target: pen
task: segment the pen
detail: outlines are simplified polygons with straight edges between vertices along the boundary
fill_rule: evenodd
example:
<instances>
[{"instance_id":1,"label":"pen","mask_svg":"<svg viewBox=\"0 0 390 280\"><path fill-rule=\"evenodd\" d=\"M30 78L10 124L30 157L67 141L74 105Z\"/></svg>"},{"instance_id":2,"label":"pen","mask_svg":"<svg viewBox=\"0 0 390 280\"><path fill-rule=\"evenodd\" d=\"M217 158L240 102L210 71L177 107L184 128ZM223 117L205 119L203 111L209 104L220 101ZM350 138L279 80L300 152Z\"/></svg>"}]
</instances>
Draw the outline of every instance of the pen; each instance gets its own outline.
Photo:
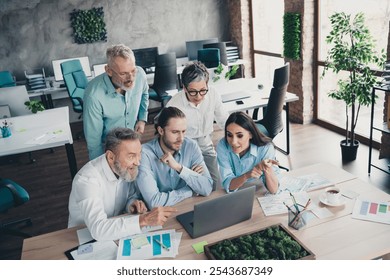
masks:
<instances>
[{"instance_id":1,"label":"pen","mask_svg":"<svg viewBox=\"0 0 390 280\"><path fill-rule=\"evenodd\" d=\"M152 239L157 243L164 249L168 251L170 251L170 249L165 245L163 243L156 239Z\"/></svg>"},{"instance_id":2,"label":"pen","mask_svg":"<svg viewBox=\"0 0 390 280\"><path fill-rule=\"evenodd\" d=\"M39 136L34 139L36 141L37 141L45 137L46 136L46 132L45 134Z\"/></svg>"},{"instance_id":3,"label":"pen","mask_svg":"<svg viewBox=\"0 0 390 280\"><path fill-rule=\"evenodd\" d=\"M294 196L293 196L291 192L290 191L290 195L292 198L294 206L297 211L297 213L300 213L299 209L297 205L297 203Z\"/></svg>"},{"instance_id":4,"label":"pen","mask_svg":"<svg viewBox=\"0 0 390 280\"><path fill-rule=\"evenodd\" d=\"M309 205L311 201L310 197L309 199L304 207L305 210Z\"/></svg>"},{"instance_id":5,"label":"pen","mask_svg":"<svg viewBox=\"0 0 390 280\"><path fill-rule=\"evenodd\" d=\"M289 210L295 215L297 214L284 202L283 203L287 208Z\"/></svg>"}]
</instances>

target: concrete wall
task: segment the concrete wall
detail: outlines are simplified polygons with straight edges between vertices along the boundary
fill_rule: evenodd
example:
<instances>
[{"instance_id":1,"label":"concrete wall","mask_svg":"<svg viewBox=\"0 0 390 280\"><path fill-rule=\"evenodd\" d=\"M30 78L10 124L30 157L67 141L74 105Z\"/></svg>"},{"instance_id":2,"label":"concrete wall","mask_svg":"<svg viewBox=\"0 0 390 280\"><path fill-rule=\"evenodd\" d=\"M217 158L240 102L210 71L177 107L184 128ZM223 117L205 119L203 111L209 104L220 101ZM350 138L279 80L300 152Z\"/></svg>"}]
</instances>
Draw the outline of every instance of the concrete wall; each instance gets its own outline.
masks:
<instances>
[{"instance_id":1,"label":"concrete wall","mask_svg":"<svg viewBox=\"0 0 390 280\"><path fill-rule=\"evenodd\" d=\"M230 24L227 0L114 0L110 1L98 0L70 0L66 1L54 0L1 0L0 15L0 70L10 70L18 79L24 79L24 70L44 67L47 75L52 75L51 60L88 55L91 65L105 62L105 51L108 46L118 43L123 43L133 48L160 46L166 47L167 51L176 51L177 57L186 56L185 41L216 37L224 41L230 40ZM108 38L108 42L100 42L80 45L73 42L72 31L69 13L74 9L90 9L94 7L103 7Z\"/></svg>"}]
</instances>

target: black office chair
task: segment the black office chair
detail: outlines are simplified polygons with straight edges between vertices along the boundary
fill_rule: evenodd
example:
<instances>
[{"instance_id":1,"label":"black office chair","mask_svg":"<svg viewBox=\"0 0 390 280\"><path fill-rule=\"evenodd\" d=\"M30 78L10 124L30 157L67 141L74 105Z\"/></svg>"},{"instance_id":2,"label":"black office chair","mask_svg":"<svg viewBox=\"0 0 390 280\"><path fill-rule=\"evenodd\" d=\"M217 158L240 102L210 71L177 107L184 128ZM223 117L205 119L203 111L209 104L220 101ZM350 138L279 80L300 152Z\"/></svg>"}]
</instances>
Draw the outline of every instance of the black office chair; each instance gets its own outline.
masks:
<instances>
[{"instance_id":1,"label":"black office chair","mask_svg":"<svg viewBox=\"0 0 390 280\"><path fill-rule=\"evenodd\" d=\"M255 122L260 131L272 139L281 132L283 131L284 127L282 117L282 113L289 81L289 75L290 69L288 61L283 67L274 70L274 74L273 87L271 90L267 106L263 110L263 119ZM257 110L254 111L253 119L257 119ZM284 167L280 168L288 169Z\"/></svg>"},{"instance_id":2,"label":"black office chair","mask_svg":"<svg viewBox=\"0 0 390 280\"><path fill-rule=\"evenodd\" d=\"M0 178L0 213L6 213L10 208L17 207L26 203L29 199L29 195L25 189L21 186L13 181L9 179L4 179ZM0 235L6 234L10 235L14 235L24 237L31 237L31 235L15 229L9 228L12 226L17 224L24 223L28 226L31 226L32 224L31 218L25 218L19 220L5 223L0 225Z\"/></svg>"},{"instance_id":3,"label":"black office chair","mask_svg":"<svg viewBox=\"0 0 390 280\"><path fill-rule=\"evenodd\" d=\"M176 56L177 55L174 52L163 54L156 56L156 62L153 85L149 89L149 99L156 101L161 103L161 108L165 107L165 106L172 96L167 95L167 90L177 89L178 85L177 73Z\"/></svg>"}]
</instances>

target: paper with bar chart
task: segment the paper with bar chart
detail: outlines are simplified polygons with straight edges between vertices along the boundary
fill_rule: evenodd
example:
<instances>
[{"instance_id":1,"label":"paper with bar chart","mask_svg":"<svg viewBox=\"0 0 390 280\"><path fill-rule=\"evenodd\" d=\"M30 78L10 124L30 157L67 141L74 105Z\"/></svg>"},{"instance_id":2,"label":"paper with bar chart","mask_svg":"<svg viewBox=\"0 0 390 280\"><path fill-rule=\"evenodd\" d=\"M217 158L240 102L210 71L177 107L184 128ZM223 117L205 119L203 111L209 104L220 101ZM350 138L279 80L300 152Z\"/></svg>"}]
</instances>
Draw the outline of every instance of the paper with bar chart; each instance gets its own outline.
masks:
<instances>
[{"instance_id":1,"label":"paper with bar chart","mask_svg":"<svg viewBox=\"0 0 390 280\"><path fill-rule=\"evenodd\" d=\"M371 221L388 224L390 224L390 202L379 202L364 200L357 199L355 203L352 215L353 218Z\"/></svg>"},{"instance_id":2,"label":"paper with bar chart","mask_svg":"<svg viewBox=\"0 0 390 280\"><path fill-rule=\"evenodd\" d=\"M182 233L178 232L174 230L165 230L161 231L150 232L146 234L141 234L128 237L120 239L117 254L117 260L137 260L157 258L171 258L175 257L178 253L178 249L180 242Z\"/></svg>"}]
</instances>

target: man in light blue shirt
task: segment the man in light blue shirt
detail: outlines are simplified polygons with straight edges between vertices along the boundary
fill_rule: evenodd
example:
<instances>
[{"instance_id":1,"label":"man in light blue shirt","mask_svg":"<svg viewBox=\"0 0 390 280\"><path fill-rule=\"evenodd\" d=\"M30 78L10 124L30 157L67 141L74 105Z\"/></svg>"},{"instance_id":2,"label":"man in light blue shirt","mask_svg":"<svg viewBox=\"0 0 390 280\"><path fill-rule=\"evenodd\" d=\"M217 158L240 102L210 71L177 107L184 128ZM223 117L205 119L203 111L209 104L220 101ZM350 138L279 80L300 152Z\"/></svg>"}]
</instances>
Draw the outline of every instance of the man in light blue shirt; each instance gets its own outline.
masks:
<instances>
[{"instance_id":1,"label":"man in light blue shirt","mask_svg":"<svg viewBox=\"0 0 390 280\"><path fill-rule=\"evenodd\" d=\"M121 44L107 48L107 59L106 72L96 77L89 83L84 95L83 115L84 131L90 159L96 158L104 153L104 140L108 131L116 127L123 127L133 129L138 133L142 134L147 120L148 108L149 100L147 78L145 73L142 68L135 65L135 58L131 49Z\"/></svg>"},{"instance_id":2,"label":"man in light blue shirt","mask_svg":"<svg viewBox=\"0 0 390 280\"><path fill-rule=\"evenodd\" d=\"M169 107L163 109L160 114L156 126L159 137L143 145L141 163L137 180L138 187L146 204L149 209L160 206L171 206L181 201L194 195L198 195L207 196L211 193L213 181L203 159L202 153L198 145L194 140L184 137L187 125L186 119L184 113L175 107Z\"/></svg>"}]
</instances>

